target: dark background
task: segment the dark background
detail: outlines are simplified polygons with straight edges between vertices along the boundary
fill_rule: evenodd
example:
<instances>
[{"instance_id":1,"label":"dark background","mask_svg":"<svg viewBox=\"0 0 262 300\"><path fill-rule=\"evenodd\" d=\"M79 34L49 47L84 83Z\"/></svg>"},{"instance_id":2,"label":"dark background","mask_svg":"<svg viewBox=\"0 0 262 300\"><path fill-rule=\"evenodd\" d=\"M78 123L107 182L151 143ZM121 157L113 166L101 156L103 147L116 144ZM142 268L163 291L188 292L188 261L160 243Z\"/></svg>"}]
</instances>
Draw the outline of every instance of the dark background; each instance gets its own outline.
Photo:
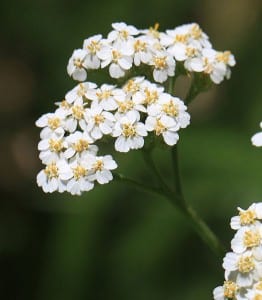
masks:
<instances>
[{"instance_id":1,"label":"dark background","mask_svg":"<svg viewBox=\"0 0 262 300\"><path fill-rule=\"evenodd\" d=\"M62 100L66 92L76 84L66 74L66 65L73 50L82 46L83 39L98 33L107 34L112 22L122 21L140 28L147 28L158 21L162 30L195 21L199 23L217 50L231 50L235 55L238 64L233 68L232 78L198 97L189 108L192 118L192 124L180 134L179 148L184 191L187 199L207 222L229 249L233 232L229 227L230 217L236 213L236 206L247 207L253 202L261 201L261 186L262 150L251 145L250 138L259 128L262 114L261 55L261 2L253 0L212 1L206 0L119 1L46 0L32 1L5 0L0 3L0 90L1 156L0 187L1 191L0 210L0 299L11 300L67 300L76 299L131 300L212 299L212 289L223 282L222 262L205 246L183 217L178 213L166 199L150 195L116 182L95 189L77 198L66 194L45 194L36 185L35 177L42 167L38 158L37 144L39 139L39 131L34 124L35 120L43 114L54 110L54 102ZM150 175L143 164L139 150L126 154L114 154L122 172L145 181L150 181ZM166 179L170 177L168 152L162 151L155 152L155 158ZM182 79L176 86L178 95L185 95L186 83Z\"/></svg>"}]
</instances>

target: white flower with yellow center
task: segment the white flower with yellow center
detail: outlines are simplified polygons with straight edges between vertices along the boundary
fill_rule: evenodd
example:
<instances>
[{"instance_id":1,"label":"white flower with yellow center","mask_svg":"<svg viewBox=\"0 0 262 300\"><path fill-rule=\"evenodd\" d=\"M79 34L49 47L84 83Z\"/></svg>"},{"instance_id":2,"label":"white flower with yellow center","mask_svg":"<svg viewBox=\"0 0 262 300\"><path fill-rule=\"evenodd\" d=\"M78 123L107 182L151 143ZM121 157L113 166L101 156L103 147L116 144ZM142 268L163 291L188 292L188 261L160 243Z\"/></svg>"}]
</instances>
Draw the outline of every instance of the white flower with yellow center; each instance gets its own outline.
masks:
<instances>
[{"instance_id":1,"label":"white flower with yellow center","mask_svg":"<svg viewBox=\"0 0 262 300\"><path fill-rule=\"evenodd\" d=\"M85 191L89 191L94 188L94 183L89 179L90 173L89 169L88 168L88 164L85 159L78 160L76 159L69 165L71 169L72 173L72 176L67 183L66 188L67 186L67 191L73 195L82 195L80 194Z\"/></svg>"},{"instance_id":2,"label":"white flower with yellow center","mask_svg":"<svg viewBox=\"0 0 262 300\"><path fill-rule=\"evenodd\" d=\"M81 49L75 49L70 59L69 60L67 67L67 71L70 77L71 75L73 79L78 81L82 81L86 80L86 76L87 74L85 68L86 68L85 63L86 56L87 54L85 50Z\"/></svg>"},{"instance_id":3,"label":"white flower with yellow center","mask_svg":"<svg viewBox=\"0 0 262 300\"><path fill-rule=\"evenodd\" d=\"M241 228L242 227L247 226L247 227L255 225L261 223L257 220L262 220L262 203L253 203L247 210L241 209L243 208L238 207L239 215L237 216L232 217L231 220L230 225L232 229L237 230Z\"/></svg>"},{"instance_id":4,"label":"white flower with yellow center","mask_svg":"<svg viewBox=\"0 0 262 300\"><path fill-rule=\"evenodd\" d=\"M130 79L125 83L123 87L123 91L125 92L128 97L134 96L135 94L141 90L145 82L145 81L144 77L140 76L142 77L134 77Z\"/></svg>"},{"instance_id":5,"label":"white flower with yellow center","mask_svg":"<svg viewBox=\"0 0 262 300\"><path fill-rule=\"evenodd\" d=\"M141 37L137 37L133 42L134 54L134 63L136 66L140 66L141 63L148 64L152 58L152 48L151 50L152 41L150 44L150 40L148 37L144 36L139 36Z\"/></svg>"},{"instance_id":6,"label":"white flower with yellow center","mask_svg":"<svg viewBox=\"0 0 262 300\"><path fill-rule=\"evenodd\" d=\"M223 267L225 270L225 277L227 280L233 278L237 285L241 287L248 287L252 285L262 274L262 261L257 261L253 255L252 251L246 251L245 253L239 254L231 252L227 253L223 261Z\"/></svg>"},{"instance_id":7,"label":"white flower with yellow center","mask_svg":"<svg viewBox=\"0 0 262 300\"><path fill-rule=\"evenodd\" d=\"M102 43L102 35L98 34L99 35L96 35L84 40L83 46L83 50L87 51L86 52L86 54L84 64L87 69L99 69L100 67L100 60L97 56L97 52L101 49Z\"/></svg>"},{"instance_id":8,"label":"white flower with yellow center","mask_svg":"<svg viewBox=\"0 0 262 300\"><path fill-rule=\"evenodd\" d=\"M252 136L251 141L254 146L261 147L262 145L262 132L259 132ZM262 129L262 123L261 121L260 126Z\"/></svg>"},{"instance_id":9,"label":"white flower with yellow center","mask_svg":"<svg viewBox=\"0 0 262 300\"><path fill-rule=\"evenodd\" d=\"M117 45L113 46L107 45L103 46L100 51L97 52L98 57L102 60L101 65L102 69L109 65L109 73L112 78L118 78L123 77L126 73L127 69L128 70L132 67L133 57L133 53L134 51L132 47L130 47L129 43L122 43L121 46Z\"/></svg>"},{"instance_id":10,"label":"white flower with yellow center","mask_svg":"<svg viewBox=\"0 0 262 300\"><path fill-rule=\"evenodd\" d=\"M63 152L66 146L65 140L64 137L57 137L54 133L52 136L46 139L41 140L38 144L38 149L40 152L39 157L42 161L44 164L48 164L52 162L53 161L57 161L63 158Z\"/></svg>"},{"instance_id":11,"label":"white flower with yellow center","mask_svg":"<svg viewBox=\"0 0 262 300\"><path fill-rule=\"evenodd\" d=\"M60 137L63 136L65 131L64 128L66 113L62 111L57 111L54 113L48 113L41 116L35 123L37 127L43 128L40 133L41 140L42 139L46 139L50 137L51 137L51 135L55 134Z\"/></svg>"},{"instance_id":12,"label":"white flower with yellow center","mask_svg":"<svg viewBox=\"0 0 262 300\"><path fill-rule=\"evenodd\" d=\"M152 60L148 63L153 66L153 76L155 81L158 82L162 83L166 81L169 75L170 76L174 76L175 72L175 65L176 65L175 61L172 56L168 54L169 53L163 51L159 51L154 54Z\"/></svg>"},{"instance_id":13,"label":"white flower with yellow center","mask_svg":"<svg viewBox=\"0 0 262 300\"><path fill-rule=\"evenodd\" d=\"M176 144L179 138L177 131L179 128L178 123L172 118L165 115L158 117L156 117L148 116L145 123L146 129L148 131L154 131L154 133L158 136L162 135L164 141L167 145L172 146Z\"/></svg>"},{"instance_id":14,"label":"white flower with yellow center","mask_svg":"<svg viewBox=\"0 0 262 300\"><path fill-rule=\"evenodd\" d=\"M58 160L60 161L50 163L50 164L46 165L45 169L42 170L38 173L37 178L37 183L39 187L42 187L43 191L47 193L51 193L55 191L63 192L66 190L66 186L67 182L72 176L72 171L68 164L65 160Z\"/></svg>"},{"instance_id":15,"label":"white flower with yellow center","mask_svg":"<svg viewBox=\"0 0 262 300\"><path fill-rule=\"evenodd\" d=\"M185 105L183 101L176 97L174 97L167 93L162 93L160 96L158 101L148 106L147 111L149 116L157 117L166 116L167 116L173 119L177 125L177 130L180 128L184 128L188 126L190 122L190 116L186 111L187 107Z\"/></svg>"},{"instance_id":16,"label":"white flower with yellow center","mask_svg":"<svg viewBox=\"0 0 262 300\"><path fill-rule=\"evenodd\" d=\"M246 299L251 300L262 300L262 281L260 278L260 281L259 281L252 286L252 288L248 289L247 290Z\"/></svg>"},{"instance_id":17,"label":"white flower with yellow center","mask_svg":"<svg viewBox=\"0 0 262 300\"><path fill-rule=\"evenodd\" d=\"M116 123L113 131L112 136L117 138L115 142L115 149L120 152L127 152L132 149L141 149L144 145L144 137L147 136L147 132L145 126L142 122L139 122L139 118L137 114L133 111L129 111L125 116L120 118Z\"/></svg>"},{"instance_id":18,"label":"white flower with yellow center","mask_svg":"<svg viewBox=\"0 0 262 300\"><path fill-rule=\"evenodd\" d=\"M113 159L111 155L101 156L86 155L85 157L85 161L87 162L88 169L90 170L90 174L89 179L93 181L97 181L100 184L105 184L112 180L113 178L111 171L117 168L117 164L116 163Z\"/></svg>"},{"instance_id":19,"label":"white flower with yellow center","mask_svg":"<svg viewBox=\"0 0 262 300\"><path fill-rule=\"evenodd\" d=\"M247 227L243 227L238 230L231 242L231 247L234 252L239 254L243 253L248 250L251 250L254 256L257 260L261 260L262 258L262 227L260 223L259 225Z\"/></svg>"},{"instance_id":20,"label":"white flower with yellow center","mask_svg":"<svg viewBox=\"0 0 262 300\"><path fill-rule=\"evenodd\" d=\"M83 82L81 83L80 83L66 94L65 96L65 100L70 104L72 104L79 99L86 102L87 101L91 99L89 97L88 99L88 94L93 91L94 91L97 86L95 83L89 82Z\"/></svg>"},{"instance_id":21,"label":"white flower with yellow center","mask_svg":"<svg viewBox=\"0 0 262 300\"><path fill-rule=\"evenodd\" d=\"M85 114L86 126L85 130L89 133L92 138L96 140L100 139L105 135L111 134L115 121L115 118L113 114L109 112L103 110L101 106L98 105L91 108L86 109Z\"/></svg>"},{"instance_id":22,"label":"white flower with yellow center","mask_svg":"<svg viewBox=\"0 0 262 300\"><path fill-rule=\"evenodd\" d=\"M98 148L97 146L93 144L94 140L91 138L87 132L83 132L77 131L65 138L66 144L66 149L64 153L64 157L68 159L74 157L78 158L88 153L95 155L97 154Z\"/></svg>"},{"instance_id":23,"label":"white flower with yellow center","mask_svg":"<svg viewBox=\"0 0 262 300\"><path fill-rule=\"evenodd\" d=\"M224 78L228 73L228 68L226 64L220 60L217 60L217 56L218 52L213 49L211 49L205 48L199 57L192 58L190 62L186 66L189 71L202 72L205 74L210 76L210 78L214 83L219 84Z\"/></svg>"},{"instance_id":24,"label":"white flower with yellow center","mask_svg":"<svg viewBox=\"0 0 262 300\"><path fill-rule=\"evenodd\" d=\"M150 105L155 104L159 101L159 98L162 93L163 93L164 89L164 88L148 81L144 81L140 91L137 92L133 97L133 101L137 103L139 103L147 107Z\"/></svg>"},{"instance_id":25,"label":"white flower with yellow center","mask_svg":"<svg viewBox=\"0 0 262 300\"><path fill-rule=\"evenodd\" d=\"M247 298L241 298L245 295L239 295L240 289L236 283L232 281L229 280L224 282L223 286L219 286L217 287L213 290L213 294L214 300L223 300L232 299L236 300L245 299Z\"/></svg>"},{"instance_id":26,"label":"white flower with yellow center","mask_svg":"<svg viewBox=\"0 0 262 300\"><path fill-rule=\"evenodd\" d=\"M117 104L116 99L125 99L125 94L122 89L117 89L114 85L104 84L99 88L95 90L90 90L87 94L88 99L91 99L92 101L91 107L96 106L101 106L104 110L109 111L111 111L117 109Z\"/></svg>"},{"instance_id":27,"label":"white flower with yellow center","mask_svg":"<svg viewBox=\"0 0 262 300\"><path fill-rule=\"evenodd\" d=\"M130 39L134 36L139 34L139 30L133 26L132 25L128 25L123 22L119 22L117 23L113 23L112 26L114 30L109 33L107 39L110 42L125 42L130 41Z\"/></svg>"},{"instance_id":28,"label":"white flower with yellow center","mask_svg":"<svg viewBox=\"0 0 262 300\"><path fill-rule=\"evenodd\" d=\"M65 126L66 130L70 132L70 133L74 132L77 128L78 124L82 130L85 130L86 126L86 122L84 118L85 110L84 104L82 99L80 98L79 98L75 100L74 104L70 107L69 114L67 117Z\"/></svg>"}]
</instances>

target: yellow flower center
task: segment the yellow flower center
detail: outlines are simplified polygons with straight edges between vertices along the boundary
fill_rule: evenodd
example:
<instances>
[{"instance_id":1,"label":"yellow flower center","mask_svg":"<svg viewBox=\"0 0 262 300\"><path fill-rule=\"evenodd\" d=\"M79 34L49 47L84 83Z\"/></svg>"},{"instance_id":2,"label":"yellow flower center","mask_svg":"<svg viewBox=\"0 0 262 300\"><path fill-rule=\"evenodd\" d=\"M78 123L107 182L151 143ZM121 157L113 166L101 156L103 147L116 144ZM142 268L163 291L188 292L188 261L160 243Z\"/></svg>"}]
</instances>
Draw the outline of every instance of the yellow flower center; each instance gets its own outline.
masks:
<instances>
[{"instance_id":1,"label":"yellow flower center","mask_svg":"<svg viewBox=\"0 0 262 300\"><path fill-rule=\"evenodd\" d=\"M240 257L240 258L238 262L238 270L242 273L247 273L253 270L255 266L254 261L252 256L244 256Z\"/></svg>"},{"instance_id":2,"label":"yellow flower center","mask_svg":"<svg viewBox=\"0 0 262 300\"><path fill-rule=\"evenodd\" d=\"M223 51L225 52L220 52L216 54L216 58L218 62L222 62L226 64L230 61L229 60L231 53L230 51Z\"/></svg>"},{"instance_id":3,"label":"yellow flower center","mask_svg":"<svg viewBox=\"0 0 262 300\"><path fill-rule=\"evenodd\" d=\"M112 50L113 63L114 61L116 63L122 56L120 52L116 50Z\"/></svg>"},{"instance_id":4,"label":"yellow flower center","mask_svg":"<svg viewBox=\"0 0 262 300\"><path fill-rule=\"evenodd\" d=\"M262 281L258 281L260 282L256 283L255 288L258 290L262 291Z\"/></svg>"},{"instance_id":5,"label":"yellow flower center","mask_svg":"<svg viewBox=\"0 0 262 300\"><path fill-rule=\"evenodd\" d=\"M117 104L118 102L118 110L120 113L124 113L131 110L134 106L134 102L131 100L127 100L122 102L118 101Z\"/></svg>"},{"instance_id":6,"label":"yellow flower center","mask_svg":"<svg viewBox=\"0 0 262 300\"><path fill-rule=\"evenodd\" d=\"M249 248L258 246L260 244L261 240L260 234L257 231L255 232L251 230L247 231L246 231L244 235L244 242L245 246Z\"/></svg>"},{"instance_id":7,"label":"yellow flower center","mask_svg":"<svg viewBox=\"0 0 262 300\"><path fill-rule=\"evenodd\" d=\"M178 106L176 104L175 105L171 99L168 103L163 104L162 109L162 111L168 115L173 117L177 117L178 115Z\"/></svg>"},{"instance_id":8,"label":"yellow flower center","mask_svg":"<svg viewBox=\"0 0 262 300\"><path fill-rule=\"evenodd\" d=\"M79 165L78 165L74 168L73 169L73 174L75 179L78 180L82 177L84 177L86 175L87 171L86 169Z\"/></svg>"},{"instance_id":9,"label":"yellow flower center","mask_svg":"<svg viewBox=\"0 0 262 300\"><path fill-rule=\"evenodd\" d=\"M134 48L135 52L144 51L146 50L146 45L147 45L146 43L139 40L136 40L134 44Z\"/></svg>"},{"instance_id":10,"label":"yellow flower center","mask_svg":"<svg viewBox=\"0 0 262 300\"><path fill-rule=\"evenodd\" d=\"M251 210L246 210L248 211L240 211L239 213L240 219L240 223L242 226L247 225L253 224L255 222L256 216L255 212Z\"/></svg>"},{"instance_id":11,"label":"yellow flower center","mask_svg":"<svg viewBox=\"0 0 262 300\"><path fill-rule=\"evenodd\" d=\"M206 74L210 74L213 70L214 69L212 65L209 61L208 58L204 58L204 71Z\"/></svg>"},{"instance_id":12,"label":"yellow flower center","mask_svg":"<svg viewBox=\"0 0 262 300\"><path fill-rule=\"evenodd\" d=\"M167 130L166 129L166 128L163 124L158 118L155 125L155 132L157 136L158 136Z\"/></svg>"},{"instance_id":13,"label":"yellow flower center","mask_svg":"<svg viewBox=\"0 0 262 300\"><path fill-rule=\"evenodd\" d=\"M165 69L167 67L166 58L167 57L155 57L154 60L154 64L157 69Z\"/></svg>"},{"instance_id":14,"label":"yellow flower center","mask_svg":"<svg viewBox=\"0 0 262 300\"><path fill-rule=\"evenodd\" d=\"M175 42L186 43L188 38L188 34L177 34L175 37Z\"/></svg>"},{"instance_id":15,"label":"yellow flower center","mask_svg":"<svg viewBox=\"0 0 262 300\"><path fill-rule=\"evenodd\" d=\"M227 298L231 299L234 298L236 293L238 289L238 287L236 283L231 281L225 281L223 286L224 288L224 297Z\"/></svg>"},{"instance_id":16,"label":"yellow flower center","mask_svg":"<svg viewBox=\"0 0 262 300\"><path fill-rule=\"evenodd\" d=\"M121 30L119 33L120 37L125 40L127 40L129 36L129 35L128 31L124 30Z\"/></svg>"},{"instance_id":17,"label":"yellow flower center","mask_svg":"<svg viewBox=\"0 0 262 300\"><path fill-rule=\"evenodd\" d=\"M51 128L53 130L57 129L60 125L61 123L60 118L56 117L52 117L54 118L49 118L48 120L48 124L49 128Z\"/></svg>"},{"instance_id":18,"label":"yellow flower center","mask_svg":"<svg viewBox=\"0 0 262 300\"><path fill-rule=\"evenodd\" d=\"M122 132L125 137L132 137L136 135L136 129L134 125L127 123L128 124L123 124L123 127Z\"/></svg>"},{"instance_id":19,"label":"yellow flower center","mask_svg":"<svg viewBox=\"0 0 262 300\"><path fill-rule=\"evenodd\" d=\"M127 92L135 93L135 92L139 91L140 87L140 85L133 80L131 78L124 87L124 91Z\"/></svg>"},{"instance_id":20,"label":"yellow flower center","mask_svg":"<svg viewBox=\"0 0 262 300\"><path fill-rule=\"evenodd\" d=\"M84 110L83 106L76 105L72 107L72 113L75 119L79 120L83 119L84 114Z\"/></svg>"},{"instance_id":21,"label":"yellow flower center","mask_svg":"<svg viewBox=\"0 0 262 300\"><path fill-rule=\"evenodd\" d=\"M49 179L56 178L58 178L59 174L58 173L58 168L55 163L50 163L52 164L47 165L45 169L44 168L44 172Z\"/></svg>"},{"instance_id":22,"label":"yellow flower center","mask_svg":"<svg viewBox=\"0 0 262 300\"><path fill-rule=\"evenodd\" d=\"M75 59L73 59L73 64L78 68L82 68L83 67L83 63L81 59L77 58Z\"/></svg>"},{"instance_id":23,"label":"yellow flower center","mask_svg":"<svg viewBox=\"0 0 262 300\"><path fill-rule=\"evenodd\" d=\"M145 88L144 92L146 97L145 97L144 101L146 105L147 103L148 105L154 103L158 100L159 96L157 91L151 91L147 88Z\"/></svg>"},{"instance_id":24,"label":"yellow flower center","mask_svg":"<svg viewBox=\"0 0 262 300\"><path fill-rule=\"evenodd\" d=\"M80 153L88 149L89 145L88 141L83 139L79 139L75 144L72 145L74 146L72 146L75 151L79 153Z\"/></svg>"},{"instance_id":25,"label":"yellow flower center","mask_svg":"<svg viewBox=\"0 0 262 300\"><path fill-rule=\"evenodd\" d=\"M197 51L196 48L191 47L187 47L186 50L186 56L189 57L193 57L197 55Z\"/></svg>"},{"instance_id":26,"label":"yellow flower center","mask_svg":"<svg viewBox=\"0 0 262 300\"><path fill-rule=\"evenodd\" d=\"M198 24L194 24L192 28L191 29L190 33L191 35L194 39L198 39L201 38L202 34L202 31Z\"/></svg>"},{"instance_id":27,"label":"yellow flower center","mask_svg":"<svg viewBox=\"0 0 262 300\"><path fill-rule=\"evenodd\" d=\"M97 160L93 167L95 171L102 171L102 170L104 166L104 164L102 160Z\"/></svg>"},{"instance_id":28,"label":"yellow flower center","mask_svg":"<svg viewBox=\"0 0 262 300\"><path fill-rule=\"evenodd\" d=\"M95 115L94 117L94 121L96 125L98 125L103 122L104 122L105 119L104 116L100 115Z\"/></svg>"},{"instance_id":29,"label":"yellow flower center","mask_svg":"<svg viewBox=\"0 0 262 300\"><path fill-rule=\"evenodd\" d=\"M262 295L260 294L256 294L254 298L254 300L262 300Z\"/></svg>"},{"instance_id":30,"label":"yellow flower center","mask_svg":"<svg viewBox=\"0 0 262 300\"><path fill-rule=\"evenodd\" d=\"M101 46L99 41L91 41L89 45L87 45L87 49L89 50L91 54L96 54L96 52L100 50Z\"/></svg>"},{"instance_id":31,"label":"yellow flower center","mask_svg":"<svg viewBox=\"0 0 262 300\"><path fill-rule=\"evenodd\" d=\"M96 96L97 96L99 101L103 100L104 99L108 99L111 95L112 97L112 92L109 90L103 90L105 91L97 92L96 91Z\"/></svg>"},{"instance_id":32,"label":"yellow flower center","mask_svg":"<svg viewBox=\"0 0 262 300\"><path fill-rule=\"evenodd\" d=\"M49 138L49 147L50 151L55 152L57 153L62 151L63 148L62 139L56 140L51 138L50 140Z\"/></svg>"},{"instance_id":33,"label":"yellow flower center","mask_svg":"<svg viewBox=\"0 0 262 300\"><path fill-rule=\"evenodd\" d=\"M65 100L64 100L60 103L60 107L62 107L64 109L69 109L70 108L70 104Z\"/></svg>"}]
</instances>

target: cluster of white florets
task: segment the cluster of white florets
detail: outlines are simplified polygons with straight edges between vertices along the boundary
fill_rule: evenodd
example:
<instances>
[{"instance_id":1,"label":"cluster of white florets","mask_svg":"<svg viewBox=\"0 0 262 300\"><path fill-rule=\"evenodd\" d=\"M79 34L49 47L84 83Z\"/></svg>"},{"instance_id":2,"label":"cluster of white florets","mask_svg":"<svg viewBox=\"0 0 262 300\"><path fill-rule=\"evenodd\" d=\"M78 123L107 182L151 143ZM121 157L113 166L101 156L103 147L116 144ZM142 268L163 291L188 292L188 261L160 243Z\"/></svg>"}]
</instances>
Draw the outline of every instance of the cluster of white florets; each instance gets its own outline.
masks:
<instances>
[{"instance_id":1,"label":"cluster of white florets","mask_svg":"<svg viewBox=\"0 0 262 300\"><path fill-rule=\"evenodd\" d=\"M163 83L170 77L175 76L176 62L182 62L186 71L191 72L200 72L209 76L214 83L218 84L225 78L230 78L230 67L235 66L235 60L230 51L219 52L213 49L208 37L201 29L198 24L194 23L183 25L171 30L167 30L163 32L158 31L158 24L153 28L141 30L122 22L112 24L113 30L104 38L99 34L84 40L83 48L74 50L67 67L68 74L78 81L86 81L87 71L109 67L109 73L112 78L120 78L126 76L132 69L132 67L148 66L153 73L153 77L156 82Z\"/></svg>"},{"instance_id":2,"label":"cluster of white florets","mask_svg":"<svg viewBox=\"0 0 262 300\"><path fill-rule=\"evenodd\" d=\"M118 166L110 155L102 156L97 156L98 150L97 143L106 136L113 138L115 151L127 152L133 149L141 149L144 145L144 139L150 132L154 132L156 136L162 136L163 140L167 145L172 146L178 142L178 130L187 126L191 119L182 100L164 92L164 88L148 81L142 77L135 77L130 79L120 88L113 85L104 84L99 88L95 83L87 82L80 83L65 95L65 99L61 102L57 103L58 107L55 112L46 114L39 118L36 123L38 127L43 128L40 134L41 140L38 145L40 153L39 157L46 166L37 176L37 183L46 192L58 191L62 192L67 191L73 194L81 194L81 192L91 190L96 182L100 184L108 183L113 178L111 171Z\"/></svg>"},{"instance_id":3,"label":"cluster of white florets","mask_svg":"<svg viewBox=\"0 0 262 300\"><path fill-rule=\"evenodd\" d=\"M253 145L259 147L261 147L262 145L262 132L260 132L256 133L256 134L252 136L251 140ZM260 122L260 126L262 129L262 122Z\"/></svg>"},{"instance_id":4,"label":"cluster of white florets","mask_svg":"<svg viewBox=\"0 0 262 300\"><path fill-rule=\"evenodd\" d=\"M231 228L237 231L234 236L231 243L232 252L227 253L223 261L223 267L225 270L225 280L223 286L220 286L214 289L213 294L215 300L225 300L229 299L240 300L262 300L262 203L254 203L246 211L238 207L239 215L235 216L231 219Z\"/></svg>"}]
</instances>

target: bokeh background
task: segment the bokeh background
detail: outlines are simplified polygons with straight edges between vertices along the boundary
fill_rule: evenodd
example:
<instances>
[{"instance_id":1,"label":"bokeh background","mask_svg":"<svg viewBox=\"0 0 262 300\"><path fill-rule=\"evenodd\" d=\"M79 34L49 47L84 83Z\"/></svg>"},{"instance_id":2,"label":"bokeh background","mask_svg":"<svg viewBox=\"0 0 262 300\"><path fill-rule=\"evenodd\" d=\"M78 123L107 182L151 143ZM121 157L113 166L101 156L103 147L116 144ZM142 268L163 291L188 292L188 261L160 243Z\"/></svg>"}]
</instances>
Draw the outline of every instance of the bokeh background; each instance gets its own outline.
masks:
<instances>
[{"instance_id":1,"label":"bokeh background","mask_svg":"<svg viewBox=\"0 0 262 300\"><path fill-rule=\"evenodd\" d=\"M121 300L164 300L183 299L205 300L212 299L212 289L223 281L222 263L202 242L182 215L178 213L166 199L150 195L116 182L96 189L79 197L62 194L45 194L36 186L35 177L42 167L38 158L37 146L40 131L34 125L35 120L44 113L54 110L54 101L60 101L75 84L66 74L66 64L74 48L81 47L84 38L99 33L107 34L112 22L123 21L141 28L147 28L158 21L162 30L193 21L198 22L210 38L216 50L230 50L235 54L237 62L230 80L212 88L210 92L202 94L189 106L193 123L180 136L179 149L184 192L187 199L217 234L228 248L233 233L229 227L230 217L235 214L237 206L247 207L253 202L262 200L261 176L262 162L262 150L251 146L250 137L259 130L259 123L262 119L261 50L261 0L245 0L172 0L152 1L100 0L96 1L68 0L3 0L0 5L1 44L0 49L0 121L1 125L0 220L0 299L11 300L82 300L86 299ZM127 155L119 154L114 156L119 163L121 172L145 181L152 180L137 150ZM170 177L168 152L162 151L155 152L155 158L166 179ZM177 86L177 95L184 96L187 83L182 79Z\"/></svg>"}]
</instances>

